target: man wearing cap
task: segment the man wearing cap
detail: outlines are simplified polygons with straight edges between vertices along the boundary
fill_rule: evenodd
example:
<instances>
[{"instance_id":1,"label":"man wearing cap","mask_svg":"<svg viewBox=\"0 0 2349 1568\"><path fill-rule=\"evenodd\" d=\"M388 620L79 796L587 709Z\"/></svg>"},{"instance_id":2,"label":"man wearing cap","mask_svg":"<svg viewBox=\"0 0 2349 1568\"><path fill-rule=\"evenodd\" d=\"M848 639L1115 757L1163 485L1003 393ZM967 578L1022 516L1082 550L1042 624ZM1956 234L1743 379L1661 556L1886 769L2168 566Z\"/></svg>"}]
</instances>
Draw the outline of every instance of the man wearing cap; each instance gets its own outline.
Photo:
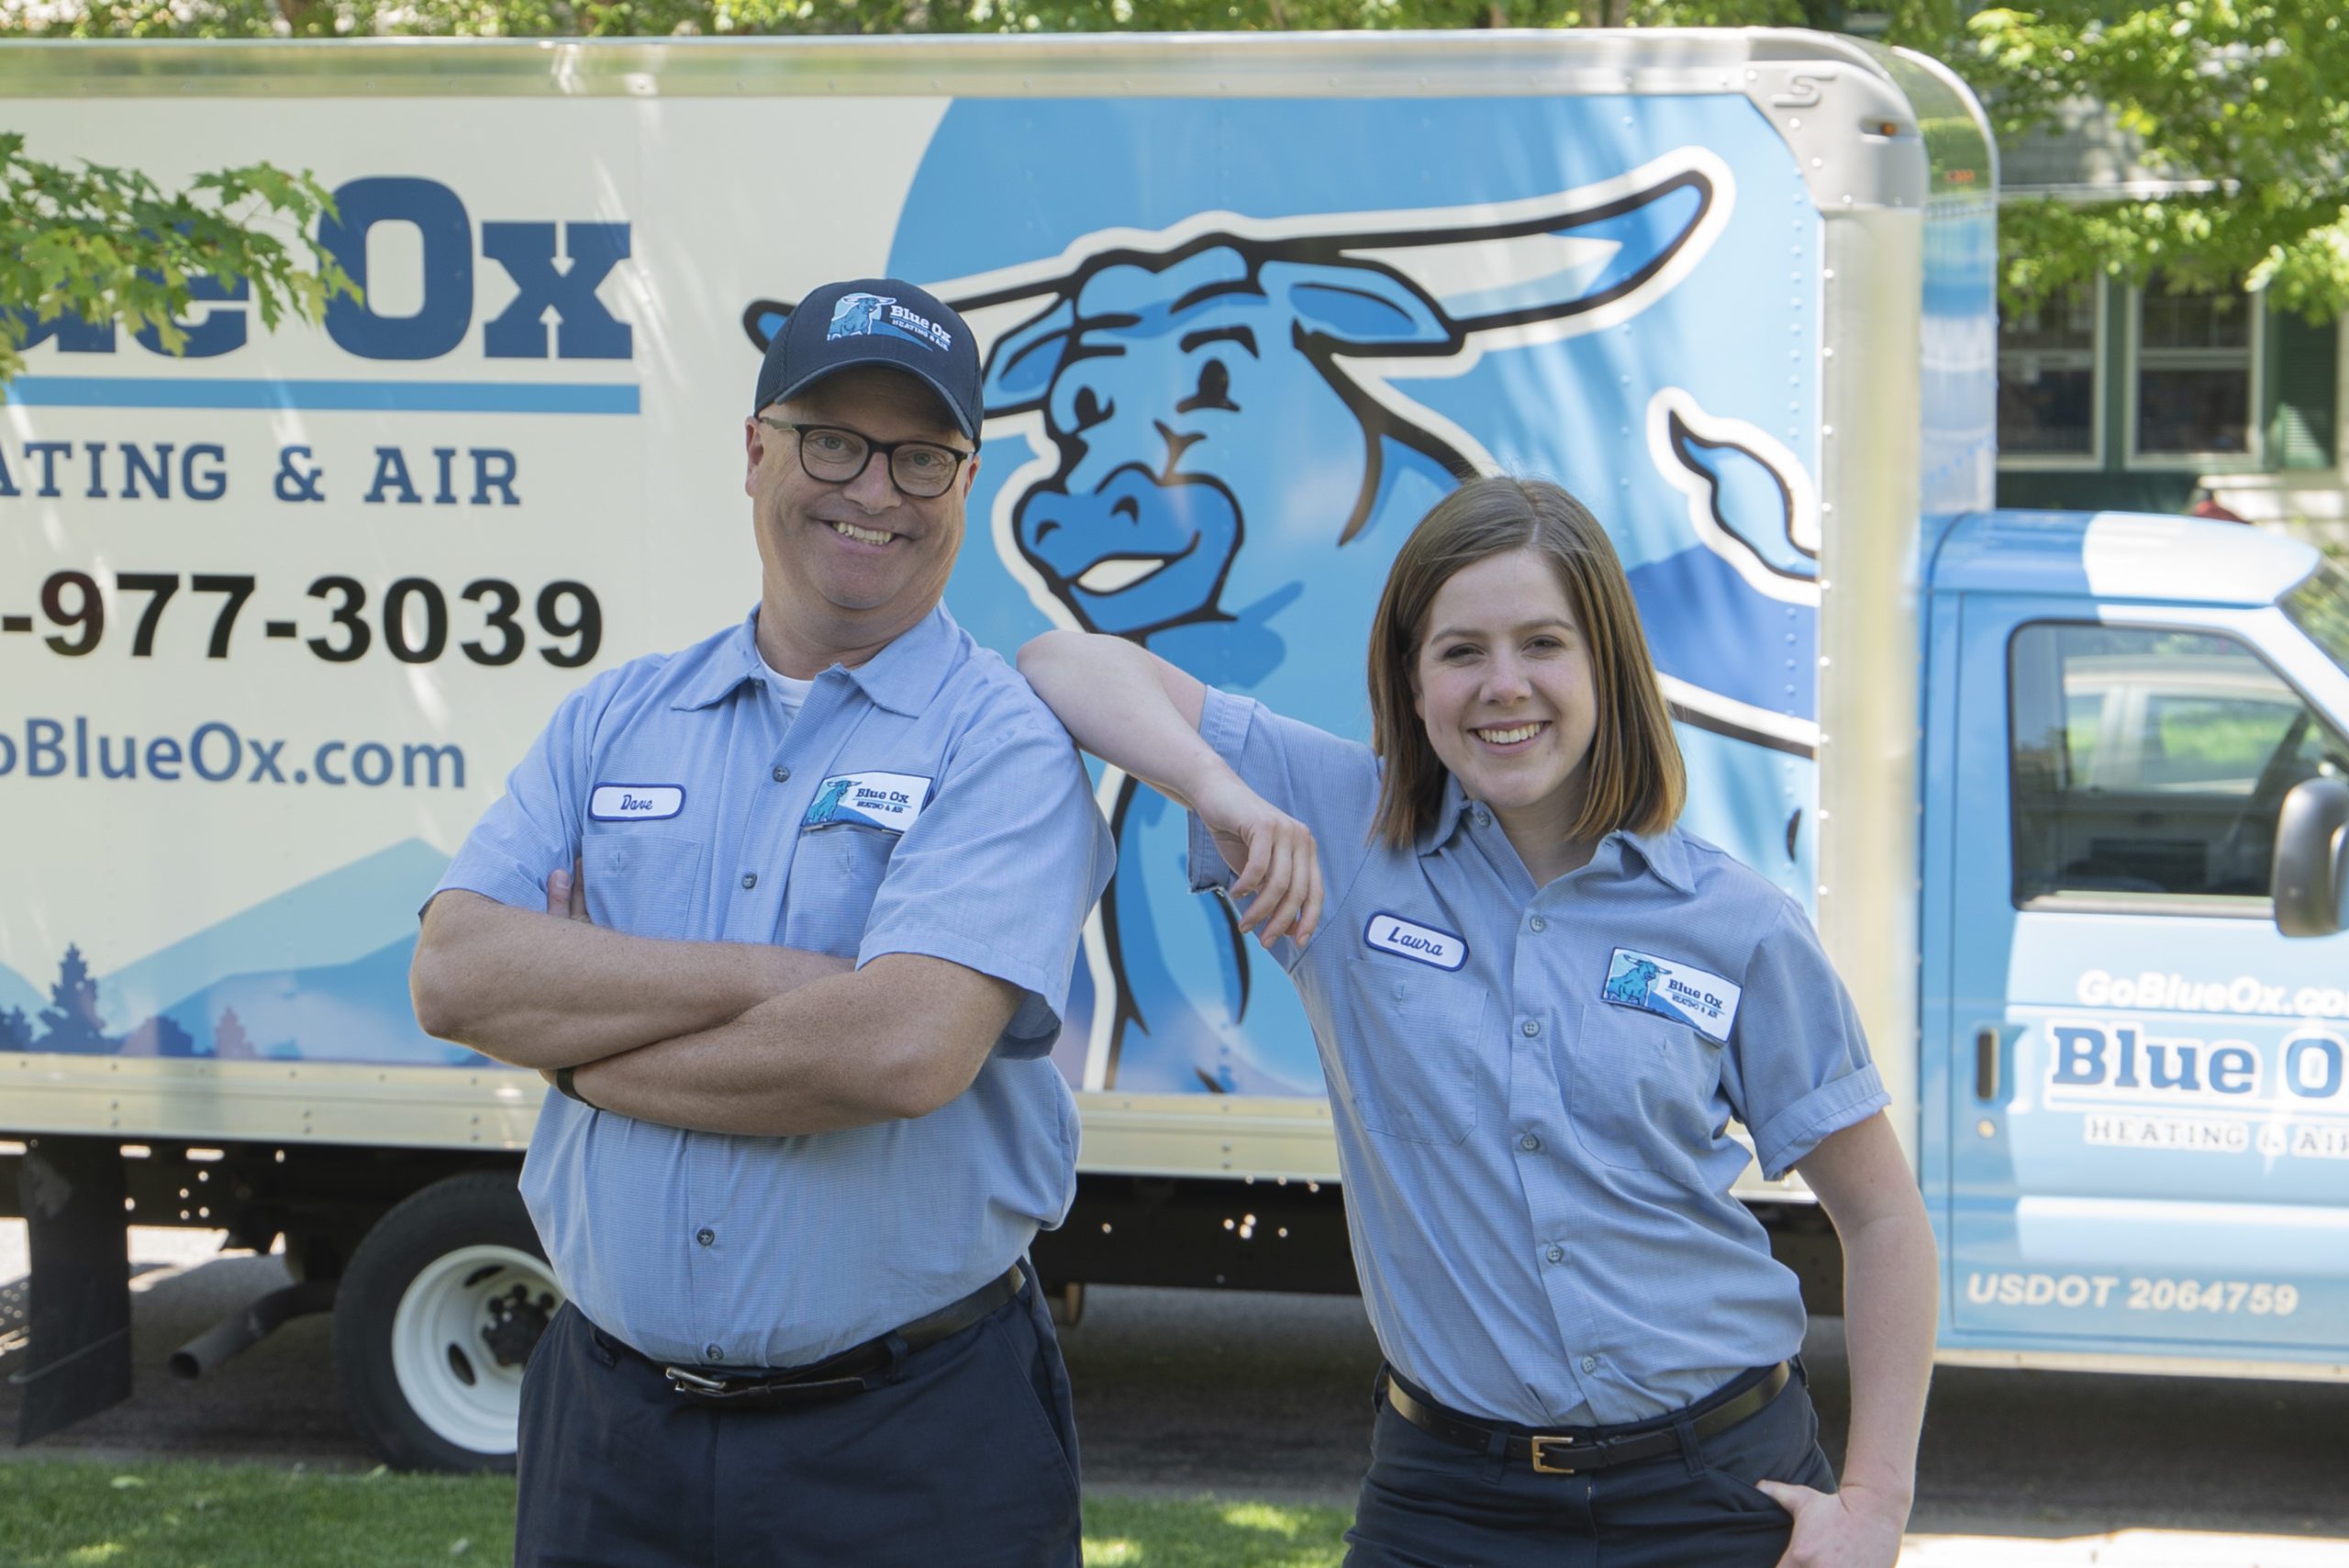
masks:
<instances>
[{"instance_id":1,"label":"man wearing cap","mask_svg":"<svg viewBox=\"0 0 2349 1568\"><path fill-rule=\"evenodd\" d=\"M424 1027L555 1081L527 1156L522 1191L568 1299L535 1351L522 1389L518 1564L1076 1565L1076 1447L1061 1357L1021 1259L1036 1229L1060 1221L1074 1194L1074 1102L1050 1060L1083 920L1107 881L1114 851L1066 733L1010 669L959 629L940 601L961 540L981 420L979 359L964 322L925 292L894 280L858 280L809 292L766 351L743 436L763 593L747 621L688 649L609 669L567 698L456 857L426 910L411 984Z\"/></svg>"}]
</instances>

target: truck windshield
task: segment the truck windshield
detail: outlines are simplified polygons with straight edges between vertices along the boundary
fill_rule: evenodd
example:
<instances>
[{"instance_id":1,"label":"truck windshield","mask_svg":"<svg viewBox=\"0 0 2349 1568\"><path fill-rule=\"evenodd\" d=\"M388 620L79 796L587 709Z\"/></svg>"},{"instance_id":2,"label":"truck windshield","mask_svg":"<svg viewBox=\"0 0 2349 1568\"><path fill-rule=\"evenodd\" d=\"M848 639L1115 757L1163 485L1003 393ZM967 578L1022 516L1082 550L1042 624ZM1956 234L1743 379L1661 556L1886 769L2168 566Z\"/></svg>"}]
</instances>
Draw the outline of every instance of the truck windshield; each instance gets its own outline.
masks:
<instances>
[{"instance_id":1,"label":"truck windshield","mask_svg":"<svg viewBox=\"0 0 2349 1568\"><path fill-rule=\"evenodd\" d=\"M2279 604L2288 617L2328 654L2336 664L2349 673L2349 572L2328 557L2307 577L2285 595Z\"/></svg>"}]
</instances>

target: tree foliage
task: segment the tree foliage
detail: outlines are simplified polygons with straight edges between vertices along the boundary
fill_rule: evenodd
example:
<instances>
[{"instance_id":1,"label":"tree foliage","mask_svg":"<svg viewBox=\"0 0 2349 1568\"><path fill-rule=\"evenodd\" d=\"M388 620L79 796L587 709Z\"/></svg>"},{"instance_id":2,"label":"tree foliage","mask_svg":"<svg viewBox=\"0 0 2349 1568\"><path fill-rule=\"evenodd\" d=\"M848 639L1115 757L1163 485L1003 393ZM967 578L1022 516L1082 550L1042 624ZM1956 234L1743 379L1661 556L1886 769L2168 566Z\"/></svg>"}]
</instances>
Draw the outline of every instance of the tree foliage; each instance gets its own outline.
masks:
<instances>
[{"instance_id":1,"label":"tree foliage","mask_svg":"<svg viewBox=\"0 0 2349 1568\"><path fill-rule=\"evenodd\" d=\"M2157 268L2176 283L2204 290L2243 284L2268 290L2270 304L2323 318L2349 302L2349 17L2337 0L2167 0L2162 5L2117 5L2109 0L2043 0L2034 10L1991 9L1972 19L1972 57L1958 61L1987 92L2002 140L2038 130L2063 102L2095 99L2142 145L2141 161L2164 178L2206 188L2158 199L2077 205L2011 202L2001 214L2009 294L2035 295L2105 272L2141 282Z\"/></svg>"},{"instance_id":2,"label":"tree foliage","mask_svg":"<svg viewBox=\"0 0 2349 1568\"><path fill-rule=\"evenodd\" d=\"M0 0L0 34L87 38L322 38L394 34L437 36L613 36L1264 30L1704 26L1780 26L1841 29L1853 11L1887 16L1895 34L1948 36L1969 6L1961 0Z\"/></svg>"},{"instance_id":3,"label":"tree foliage","mask_svg":"<svg viewBox=\"0 0 2349 1568\"><path fill-rule=\"evenodd\" d=\"M2263 286L2275 304L2321 318L2349 302L2349 100L2330 84L2349 80L2349 24L2336 0L2042 0L2032 8L1982 8L1977 0L0 0L0 36L255 39L373 36L648 36L1727 26L1848 27L1865 16L1886 39L1947 60L1984 95L2005 141L2039 130L2060 105L2097 100L2137 139L2144 165L2195 190L2154 200L2009 202L2002 212L2003 293L2020 304L2107 272L2141 282L2156 270L2184 287ZM265 321L288 309L313 318L348 281L321 255L303 266L295 248L327 199L315 183L262 166L206 175L181 197L164 198L134 172L92 167L74 173L25 159L19 139L3 138L6 216L0 250L0 306L42 314L72 307L154 326L170 343L190 272L250 279ZM0 338L0 382L17 368L22 322Z\"/></svg>"},{"instance_id":4,"label":"tree foliage","mask_svg":"<svg viewBox=\"0 0 2349 1568\"><path fill-rule=\"evenodd\" d=\"M264 325L273 326L288 312L317 321L333 296L357 295L347 274L312 243L312 222L333 208L328 193L313 178L260 164L202 174L181 192L166 195L142 172L92 163L71 167L29 157L21 134L0 131L0 384L20 372L25 341L62 317L117 322L151 333L161 346L176 353L187 336L179 323L192 304L190 278L206 275L229 289L244 284Z\"/></svg>"}]
</instances>

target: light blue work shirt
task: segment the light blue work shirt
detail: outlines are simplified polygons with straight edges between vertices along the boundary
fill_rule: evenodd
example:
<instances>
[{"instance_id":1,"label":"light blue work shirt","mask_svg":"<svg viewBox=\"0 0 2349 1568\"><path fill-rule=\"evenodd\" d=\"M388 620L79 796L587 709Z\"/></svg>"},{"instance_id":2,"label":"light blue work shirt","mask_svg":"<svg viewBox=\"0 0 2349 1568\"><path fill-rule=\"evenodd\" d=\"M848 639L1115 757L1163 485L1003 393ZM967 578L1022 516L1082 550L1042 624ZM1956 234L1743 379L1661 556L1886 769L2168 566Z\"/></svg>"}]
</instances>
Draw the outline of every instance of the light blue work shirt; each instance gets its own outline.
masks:
<instances>
[{"instance_id":1,"label":"light blue work shirt","mask_svg":"<svg viewBox=\"0 0 2349 1568\"><path fill-rule=\"evenodd\" d=\"M1586 865L1538 889L1496 818L1449 780L1438 820L1410 850L1370 840L1382 774L1372 751L1211 689L1200 732L1252 788L1314 832L1325 873L1325 913L1309 944L1275 947L1302 996L1330 1091L1352 1240L1369 1316L1389 1362L1442 1403L1463 1412L1533 1426L1621 1424L1683 1408L1744 1369L1775 1362L1798 1351L1806 1324L1796 1277L1772 1258L1765 1231L1730 1190L1749 1155L1725 1130L1732 1116L1749 1128L1764 1172L1779 1175L1824 1139L1888 1104L1853 1007L1802 911L1782 892L1717 848L1680 832L1608 835ZM1189 852L1195 887L1228 887L1232 875L1194 817Z\"/></svg>"},{"instance_id":2,"label":"light blue work shirt","mask_svg":"<svg viewBox=\"0 0 2349 1568\"><path fill-rule=\"evenodd\" d=\"M1049 1057L1085 917L1107 881L1115 854L1081 762L1063 728L1002 659L974 644L941 606L863 664L818 675L796 720L786 722L748 621L676 654L645 657L604 673L565 699L440 882L518 907L544 909L547 873L582 859L589 915L597 925L645 938L769 943L871 961L887 953L925 953L1011 983L1026 994L1009 1028L967 1092L930 1116L807 1136L751 1138L683 1130L548 1096L527 1156L521 1187L559 1280L588 1318L653 1358L739 1367L801 1365L924 1316L1002 1273L1072 1203L1078 1130L1074 1097Z\"/></svg>"}]
</instances>

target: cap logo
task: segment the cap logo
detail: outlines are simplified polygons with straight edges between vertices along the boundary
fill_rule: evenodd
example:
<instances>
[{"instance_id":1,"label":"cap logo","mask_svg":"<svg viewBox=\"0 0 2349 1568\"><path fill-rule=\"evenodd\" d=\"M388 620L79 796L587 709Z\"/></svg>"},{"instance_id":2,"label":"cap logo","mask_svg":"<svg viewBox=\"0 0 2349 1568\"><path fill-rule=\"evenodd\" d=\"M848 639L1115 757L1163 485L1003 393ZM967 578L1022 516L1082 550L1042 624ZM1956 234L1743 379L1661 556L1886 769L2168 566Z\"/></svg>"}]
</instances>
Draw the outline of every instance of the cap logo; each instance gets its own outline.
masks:
<instances>
[{"instance_id":1,"label":"cap logo","mask_svg":"<svg viewBox=\"0 0 2349 1568\"><path fill-rule=\"evenodd\" d=\"M868 293L852 293L842 296L836 304L827 333L828 342L855 336L879 335L897 338L941 350L952 348L952 334L944 328L897 304L895 298Z\"/></svg>"}]
</instances>

